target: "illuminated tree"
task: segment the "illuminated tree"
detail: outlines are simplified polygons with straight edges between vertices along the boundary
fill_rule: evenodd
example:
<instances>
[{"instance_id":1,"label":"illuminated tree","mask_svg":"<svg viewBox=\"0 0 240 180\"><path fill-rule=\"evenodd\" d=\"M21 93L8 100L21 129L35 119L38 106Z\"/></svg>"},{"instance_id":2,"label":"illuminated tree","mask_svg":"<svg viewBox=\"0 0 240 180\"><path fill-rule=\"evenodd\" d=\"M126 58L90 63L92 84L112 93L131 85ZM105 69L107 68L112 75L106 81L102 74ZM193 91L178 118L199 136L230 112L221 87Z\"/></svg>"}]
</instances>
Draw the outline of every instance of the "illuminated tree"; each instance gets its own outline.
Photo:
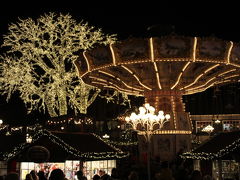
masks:
<instances>
[{"instance_id":1,"label":"illuminated tree","mask_svg":"<svg viewBox=\"0 0 240 180\"><path fill-rule=\"evenodd\" d=\"M0 80L1 84L1 95L7 95L7 101L14 92L18 91L22 100L25 103L29 113L36 109L46 111L47 109L50 116L55 116L67 114L67 106L71 107L75 112L86 113L86 109L94 100L100 91L99 89L85 84L78 76L74 63L77 59L80 52L92 48L97 44L110 44L116 41L115 35L104 35L101 29L97 29L82 22L78 23L69 15L49 13L42 16L35 21L30 18L22 20L15 24L10 24L8 34L3 36L3 45L5 52L0 58L1 64L1 75Z\"/></svg>"}]
</instances>

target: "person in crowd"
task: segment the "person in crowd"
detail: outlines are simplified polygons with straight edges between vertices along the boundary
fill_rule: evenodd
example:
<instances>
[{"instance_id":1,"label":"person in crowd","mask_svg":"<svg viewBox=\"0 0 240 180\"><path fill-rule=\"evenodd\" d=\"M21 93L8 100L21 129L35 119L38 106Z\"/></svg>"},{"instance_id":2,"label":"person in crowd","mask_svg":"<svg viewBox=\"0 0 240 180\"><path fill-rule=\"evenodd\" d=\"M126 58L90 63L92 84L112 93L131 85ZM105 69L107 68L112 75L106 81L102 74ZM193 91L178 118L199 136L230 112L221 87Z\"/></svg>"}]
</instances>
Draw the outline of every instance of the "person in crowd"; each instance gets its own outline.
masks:
<instances>
[{"instance_id":1,"label":"person in crowd","mask_svg":"<svg viewBox=\"0 0 240 180\"><path fill-rule=\"evenodd\" d=\"M159 173L154 177L158 180L174 180L174 178L172 174L172 172L170 168L164 168L162 169L161 169L160 173Z\"/></svg>"},{"instance_id":2,"label":"person in crowd","mask_svg":"<svg viewBox=\"0 0 240 180\"><path fill-rule=\"evenodd\" d=\"M45 175L44 171L39 171L37 174L39 178L39 180L47 180L46 176Z\"/></svg>"},{"instance_id":3,"label":"person in crowd","mask_svg":"<svg viewBox=\"0 0 240 180\"><path fill-rule=\"evenodd\" d=\"M100 180L100 176L97 174L96 173L93 177L93 180Z\"/></svg>"},{"instance_id":4,"label":"person in crowd","mask_svg":"<svg viewBox=\"0 0 240 180\"><path fill-rule=\"evenodd\" d=\"M32 176L29 172L28 174L26 174L25 180L33 180Z\"/></svg>"},{"instance_id":5,"label":"person in crowd","mask_svg":"<svg viewBox=\"0 0 240 180\"><path fill-rule=\"evenodd\" d=\"M5 179L6 180L19 180L19 175L18 174L14 172L10 172L9 175L8 173Z\"/></svg>"},{"instance_id":6,"label":"person in crowd","mask_svg":"<svg viewBox=\"0 0 240 180\"><path fill-rule=\"evenodd\" d=\"M193 171L190 176L190 180L202 180L202 175L200 171L198 170L193 170Z\"/></svg>"},{"instance_id":7,"label":"person in crowd","mask_svg":"<svg viewBox=\"0 0 240 180\"><path fill-rule=\"evenodd\" d=\"M39 178L35 170L31 170L30 173L32 177L33 180L39 180Z\"/></svg>"},{"instance_id":8,"label":"person in crowd","mask_svg":"<svg viewBox=\"0 0 240 180\"><path fill-rule=\"evenodd\" d=\"M166 161L164 161L163 163L162 161L161 168L160 172L155 175L155 179L160 180L174 180L174 178L172 172L172 171L169 167L169 163Z\"/></svg>"},{"instance_id":9,"label":"person in crowd","mask_svg":"<svg viewBox=\"0 0 240 180\"><path fill-rule=\"evenodd\" d=\"M64 180L65 178L64 172L60 169L55 169L51 171L50 175L49 180Z\"/></svg>"},{"instance_id":10,"label":"person in crowd","mask_svg":"<svg viewBox=\"0 0 240 180\"><path fill-rule=\"evenodd\" d=\"M192 167L193 169L192 165L188 164L190 163L186 161L182 161L180 164L176 164L175 162L176 166L173 172L174 172L174 176L175 180L189 180L190 175L193 170Z\"/></svg>"},{"instance_id":11,"label":"person in crowd","mask_svg":"<svg viewBox=\"0 0 240 180\"><path fill-rule=\"evenodd\" d=\"M209 175L205 175L203 178L203 180L213 180L213 178Z\"/></svg>"},{"instance_id":12,"label":"person in crowd","mask_svg":"<svg viewBox=\"0 0 240 180\"><path fill-rule=\"evenodd\" d=\"M174 175L175 179L176 180L188 180L189 178L189 173L187 168L185 168L179 167L176 171Z\"/></svg>"},{"instance_id":13,"label":"person in crowd","mask_svg":"<svg viewBox=\"0 0 240 180\"><path fill-rule=\"evenodd\" d=\"M80 169L78 172L77 170L76 176L77 174L77 179L80 180L86 180L88 179L84 176L82 171Z\"/></svg>"},{"instance_id":14,"label":"person in crowd","mask_svg":"<svg viewBox=\"0 0 240 180\"><path fill-rule=\"evenodd\" d=\"M100 179L103 180L110 180L110 175L109 175L103 170L99 170Z\"/></svg>"},{"instance_id":15,"label":"person in crowd","mask_svg":"<svg viewBox=\"0 0 240 180\"><path fill-rule=\"evenodd\" d=\"M119 180L120 179L118 170L116 169L118 168L112 168L111 174L111 178L109 179L114 180Z\"/></svg>"},{"instance_id":16,"label":"person in crowd","mask_svg":"<svg viewBox=\"0 0 240 180\"><path fill-rule=\"evenodd\" d=\"M138 173L135 171L131 171L128 177L128 180L138 180L139 178Z\"/></svg>"}]
</instances>

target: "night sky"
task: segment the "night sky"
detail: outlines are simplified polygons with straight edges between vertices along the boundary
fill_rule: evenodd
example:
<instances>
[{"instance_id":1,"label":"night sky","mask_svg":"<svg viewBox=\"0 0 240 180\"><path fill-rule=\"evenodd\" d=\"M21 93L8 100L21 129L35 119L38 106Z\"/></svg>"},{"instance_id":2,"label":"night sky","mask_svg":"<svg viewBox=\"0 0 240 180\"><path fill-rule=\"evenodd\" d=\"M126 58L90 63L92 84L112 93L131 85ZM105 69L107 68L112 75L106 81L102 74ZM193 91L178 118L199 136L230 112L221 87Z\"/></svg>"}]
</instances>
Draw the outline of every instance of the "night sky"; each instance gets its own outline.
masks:
<instances>
[{"instance_id":1,"label":"night sky","mask_svg":"<svg viewBox=\"0 0 240 180\"><path fill-rule=\"evenodd\" d=\"M189 36L214 36L226 40L231 40L235 42L239 42L240 36L239 16L236 8L233 4L220 6L218 1L218 5L198 4L196 0L194 5L177 4L173 5L153 4L142 3L138 0L138 4L118 4L116 2L110 6L102 4L100 6L96 5L93 7L89 5L76 5L75 8L68 8L64 6L52 8L42 8L37 5L21 7L17 8L12 6L1 6L0 11L0 42L2 45L2 35L7 32L8 24L17 22L19 18L24 19L29 17L35 19L44 13L54 12L66 14L67 13L71 14L73 18L80 22L81 20L102 29L104 33L111 34L118 33L118 39L125 39L129 37L149 37L152 35L160 35L175 34ZM192 114L234 113L240 113L240 82L222 87L209 89L205 92L189 96L183 98L186 103L186 110ZM11 123L19 122L20 124L24 122L33 123L37 119L47 119L49 116L37 112L26 116L26 109L16 93L9 103L6 103L4 97L0 97L0 118ZM108 104L103 100L98 99L89 108L89 114L97 116L101 119L112 118L118 113L124 111L124 107L120 107L116 105ZM133 105L138 105L142 103L142 97L139 101L134 97ZM111 112L114 108L114 113L109 116L109 112Z\"/></svg>"}]
</instances>

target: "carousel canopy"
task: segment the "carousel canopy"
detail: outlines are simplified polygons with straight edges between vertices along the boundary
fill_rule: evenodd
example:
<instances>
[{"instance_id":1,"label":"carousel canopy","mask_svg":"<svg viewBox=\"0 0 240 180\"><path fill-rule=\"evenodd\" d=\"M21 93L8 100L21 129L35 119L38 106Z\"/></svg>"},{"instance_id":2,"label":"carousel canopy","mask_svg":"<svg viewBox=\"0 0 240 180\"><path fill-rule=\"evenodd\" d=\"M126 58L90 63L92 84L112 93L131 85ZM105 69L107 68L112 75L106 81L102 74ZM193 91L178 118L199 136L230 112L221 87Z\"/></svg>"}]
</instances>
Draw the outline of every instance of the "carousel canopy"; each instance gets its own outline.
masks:
<instances>
[{"instance_id":1,"label":"carousel canopy","mask_svg":"<svg viewBox=\"0 0 240 180\"><path fill-rule=\"evenodd\" d=\"M240 48L240 44L230 41L225 41L211 37L206 38L194 37L170 36L162 36L164 37L142 38L132 38L107 46L101 46L92 50L84 52L80 55L79 59L76 63L79 72L79 76L83 79L85 83L102 88L110 88L130 94L139 95L143 95L147 91L159 90L172 91L176 91L184 95L191 94L204 91L208 88L217 84L221 84L235 82L239 80L240 68L240 56L239 52Z\"/></svg>"}]
</instances>

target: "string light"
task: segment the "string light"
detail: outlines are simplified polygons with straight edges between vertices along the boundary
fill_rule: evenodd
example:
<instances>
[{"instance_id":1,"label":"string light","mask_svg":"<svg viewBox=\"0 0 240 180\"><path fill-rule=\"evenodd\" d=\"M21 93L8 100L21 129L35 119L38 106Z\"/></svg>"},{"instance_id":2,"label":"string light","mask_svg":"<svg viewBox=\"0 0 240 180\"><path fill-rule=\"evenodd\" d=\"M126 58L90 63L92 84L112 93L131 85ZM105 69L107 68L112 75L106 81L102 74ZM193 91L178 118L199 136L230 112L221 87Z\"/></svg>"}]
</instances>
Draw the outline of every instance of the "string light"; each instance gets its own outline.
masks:
<instances>
[{"instance_id":1,"label":"string light","mask_svg":"<svg viewBox=\"0 0 240 180\"><path fill-rule=\"evenodd\" d=\"M82 119L78 118L80 119L76 118L70 118L62 120L57 119L55 120L49 120L47 121L48 125L57 125L66 123L70 123L72 120L74 124L81 125L79 124L91 125L93 124L93 120L90 118L85 117L85 118Z\"/></svg>"},{"instance_id":2,"label":"string light","mask_svg":"<svg viewBox=\"0 0 240 180\"><path fill-rule=\"evenodd\" d=\"M81 124L88 125L92 125L93 123L94 122L90 119L88 118L83 120L81 119L77 120L79 121L75 120L74 119L74 123L80 125Z\"/></svg>"},{"instance_id":3,"label":"string light","mask_svg":"<svg viewBox=\"0 0 240 180\"><path fill-rule=\"evenodd\" d=\"M12 151L3 153L2 156L5 161L6 159L6 161L11 159L24 150L30 146L30 144L34 143L40 138L44 136L45 136L50 139L53 143L58 145L59 146L64 150L70 154L81 159L88 160L108 159L112 159L114 158L118 159L127 157L128 155L129 157L129 153L125 152L124 152L110 144L108 145L117 152L82 152L75 148L71 146L61 139L55 135L54 135L48 131L43 129L39 129L32 137L32 142L30 143L25 142L15 147L14 147ZM93 134L92 134L93 135L101 141L105 142L97 135Z\"/></svg>"},{"instance_id":4,"label":"string light","mask_svg":"<svg viewBox=\"0 0 240 180\"><path fill-rule=\"evenodd\" d=\"M240 147L240 138L239 138L232 143L226 146L226 147L219 150L215 153L209 153L203 152L197 153L193 151L195 150L189 151L191 152L186 152L179 156L184 159L193 159L206 160L219 159L224 156L234 151Z\"/></svg>"},{"instance_id":5,"label":"string light","mask_svg":"<svg viewBox=\"0 0 240 180\"><path fill-rule=\"evenodd\" d=\"M119 93L119 91L113 91L113 93L112 94L108 94L108 93L104 95L100 95L99 93L99 97L107 100L107 103L111 102L116 103L120 104L118 103L120 102L116 102L116 99L119 99L121 96L121 105L125 105L123 106L129 105L127 106L131 107L131 103L129 97L127 93Z\"/></svg>"},{"instance_id":6,"label":"string light","mask_svg":"<svg viewBox=\"0 0 240 180\"><path fill-rule=\"evenodd\" d=\"M6 128L8 132L7 131L7 135L8 135L12 134L9 132L14 132L21 131L22 133L22 130L25 126L19 126L13 127L9 127L9 125L4 125L4 126L0 128L0 132L5 130ZM41 125L37 124L32 126L27 126L26 125L26 129L27 131L31 130L29 131L34 131L39 128L41 128Z\"/></svg>"},{"instance_id":7,"label":"string light","mask_svg":"<svg viewBox=\"0 0 240 180\"><path fill-rule=\"evenodd\" d=\"M115 141L107 139L104 139L104 141L115 146L134 146L138 145L138 141Z\"/></svg>"},{"instance_id":8,"label":"string light","mask_svg":"<svg viewBox=\"0 0 240 180\"><path fill-rule=\"evenodd\" d=\"M4 129L8 128L8 125L4 125L0 127L0 131L4 130Z\"/></svg>"}]
</instances>

